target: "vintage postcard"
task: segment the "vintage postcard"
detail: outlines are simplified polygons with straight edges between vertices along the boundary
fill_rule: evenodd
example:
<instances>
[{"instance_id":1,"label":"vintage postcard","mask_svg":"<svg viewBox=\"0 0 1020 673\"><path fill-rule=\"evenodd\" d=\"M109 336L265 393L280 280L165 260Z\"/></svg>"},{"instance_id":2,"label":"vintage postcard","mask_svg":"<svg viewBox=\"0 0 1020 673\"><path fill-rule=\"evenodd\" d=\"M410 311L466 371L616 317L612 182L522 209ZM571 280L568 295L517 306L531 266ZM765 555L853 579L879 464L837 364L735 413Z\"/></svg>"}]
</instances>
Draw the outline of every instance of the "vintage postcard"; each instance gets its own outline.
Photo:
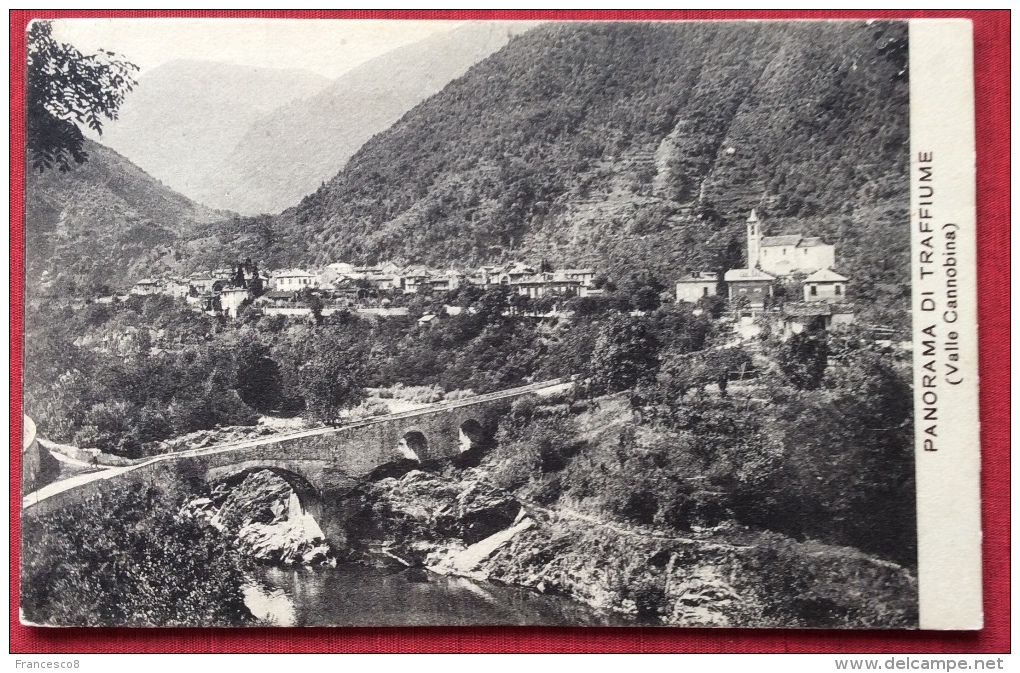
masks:
<instances>
[{"instance_id":1,"label":"vintage postcard","mask_svg":"<svg viewBox=\"0 0 1020 673\"><path fill-rule=\"evenodd\" d=\"M627 625L889 629L981 629L973 92L971 23L957 20L554 22L225 19L66 19L28 24L25 69L25 287L20 609L24 624L47 626Z\"/></svg>"}]
</instances>

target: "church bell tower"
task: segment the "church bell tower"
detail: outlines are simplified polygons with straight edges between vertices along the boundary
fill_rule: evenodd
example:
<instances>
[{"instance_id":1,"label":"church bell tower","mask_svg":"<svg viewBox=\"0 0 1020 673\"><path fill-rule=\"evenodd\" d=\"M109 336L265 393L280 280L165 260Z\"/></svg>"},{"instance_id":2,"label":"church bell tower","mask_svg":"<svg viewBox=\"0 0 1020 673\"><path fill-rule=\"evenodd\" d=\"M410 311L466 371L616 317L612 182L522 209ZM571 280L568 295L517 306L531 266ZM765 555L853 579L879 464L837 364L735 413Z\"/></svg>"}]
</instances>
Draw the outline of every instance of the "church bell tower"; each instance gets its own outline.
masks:
<instances>
[{"instance_id":1,"label":"church bell tower","mask_svg":"<svg viewBox=\"0 0 1020 673\"><path fill-rule=\"evenodd\" d=\"M756 209L752 209L746 223L747 229L747 268L752 269L757 268L759 264L761 234L760 223L755 210Z\"/></svg>"}]
</instances>

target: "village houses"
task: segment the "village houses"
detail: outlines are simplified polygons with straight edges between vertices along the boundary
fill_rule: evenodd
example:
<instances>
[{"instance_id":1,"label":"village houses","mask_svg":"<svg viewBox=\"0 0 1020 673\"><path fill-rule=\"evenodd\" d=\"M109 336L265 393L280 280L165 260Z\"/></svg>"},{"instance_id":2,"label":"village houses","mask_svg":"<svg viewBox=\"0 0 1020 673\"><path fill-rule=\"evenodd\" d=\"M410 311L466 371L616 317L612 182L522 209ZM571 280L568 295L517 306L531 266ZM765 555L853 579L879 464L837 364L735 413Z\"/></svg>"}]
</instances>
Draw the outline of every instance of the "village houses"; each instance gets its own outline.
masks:
<instances>
[{"instance_id":1,"label":"village houses","mask_svg":"<svg viewBox=\"0 0 1020 673\"><path fill-rule=\"evenodd\" d=\"M847 302L847 288L851 280L831 269L835 264L835 246L825 243L819 238L800 235L763 236L762 224L756 212L752 210L746 222L747 267L724 271L722 285L716 272L700 271L676 281L676 301L694 303L715 295L725 288L726 298L739 316L738 332L758 316L771 317L785 337L810 328L832 329L853 323L853 306ZM780 282L788 282L796 278L803 278L798 295L777 300L776 289Z\"/></svg>"}]
</instances>

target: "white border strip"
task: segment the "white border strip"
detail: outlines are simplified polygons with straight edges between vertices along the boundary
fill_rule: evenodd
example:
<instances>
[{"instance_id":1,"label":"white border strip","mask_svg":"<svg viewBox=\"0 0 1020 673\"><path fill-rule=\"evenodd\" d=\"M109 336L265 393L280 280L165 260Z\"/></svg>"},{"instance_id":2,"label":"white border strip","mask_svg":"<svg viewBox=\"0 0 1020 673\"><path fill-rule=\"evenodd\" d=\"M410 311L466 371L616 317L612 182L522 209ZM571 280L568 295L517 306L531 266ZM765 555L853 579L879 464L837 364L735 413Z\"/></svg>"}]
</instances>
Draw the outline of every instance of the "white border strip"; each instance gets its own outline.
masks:
<instances>
[{"instance_id":1,"label":"white border strip","mask_svg":"<svg viewBox=\"0 0 1020 673\"><path fill-rule=\"evenodd\" d=\"M911 144L911 198L915 440L917 495L919 611L921 629L980 629L983 623L980 512L980 456L978 400L974 87L972 26L970 20L911 20L909 25Z\"/></svg>"}]
</instances>

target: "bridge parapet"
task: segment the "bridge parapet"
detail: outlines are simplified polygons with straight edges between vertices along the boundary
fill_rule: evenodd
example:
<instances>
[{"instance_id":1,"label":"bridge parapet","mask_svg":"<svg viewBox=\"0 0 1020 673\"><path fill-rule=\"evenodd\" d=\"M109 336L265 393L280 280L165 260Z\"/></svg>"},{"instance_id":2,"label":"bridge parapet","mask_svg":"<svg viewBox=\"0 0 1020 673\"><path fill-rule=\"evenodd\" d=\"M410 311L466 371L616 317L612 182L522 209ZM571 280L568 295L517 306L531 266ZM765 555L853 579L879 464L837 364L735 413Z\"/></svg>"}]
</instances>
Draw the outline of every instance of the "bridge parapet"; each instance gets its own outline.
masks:
<instances>
[{"instance_id":1,"label":"bridge parapet","mask_svg":"<svg viewBox=\"0 0 1020 673\"><path fill-rule=\"evenodd\" d=\"M508 390L434 405L428 408L363 420L341 428L323 428L162 455L135 466L113 469L52 484L23 498L23 508L40 514L87 498L111 484L130 480L143 481L152 478L160 465L170 462L183 472L210 481L261 468L296 475L295 485L307 489L298 482L297 477L307 483L316 497L348 488L381 466L412 458L421 461L451 458L481 440L486 428L495 429L492 414L502 405L516 397L569 385L569 379L557 379Z\"/></svg>"}]
</instances>

